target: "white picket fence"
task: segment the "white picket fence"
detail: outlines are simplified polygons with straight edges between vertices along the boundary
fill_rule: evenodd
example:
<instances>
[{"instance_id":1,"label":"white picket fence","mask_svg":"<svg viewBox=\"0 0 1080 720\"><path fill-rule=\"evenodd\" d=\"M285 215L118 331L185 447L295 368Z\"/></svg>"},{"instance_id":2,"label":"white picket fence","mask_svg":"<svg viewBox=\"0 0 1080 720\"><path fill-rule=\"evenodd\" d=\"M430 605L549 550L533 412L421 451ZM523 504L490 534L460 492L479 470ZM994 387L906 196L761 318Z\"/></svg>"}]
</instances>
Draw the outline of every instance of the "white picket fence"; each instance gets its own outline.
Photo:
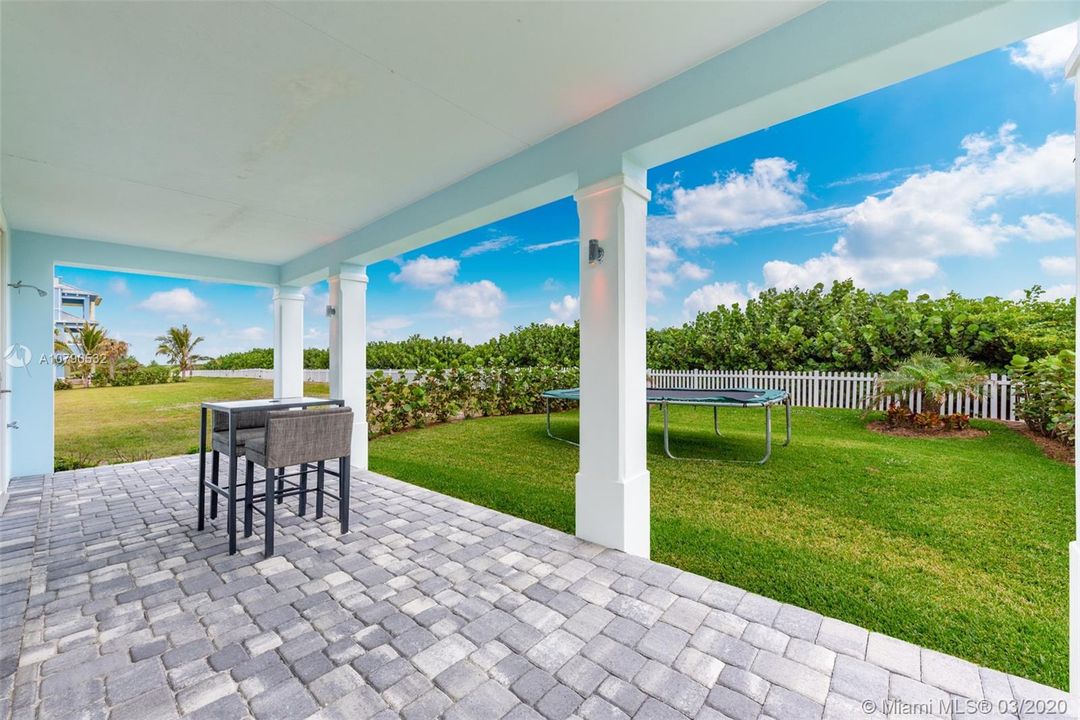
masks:
<instances>
[{"instance_id":1,"label":"white picket fence","mask_svg":"<svg viewBox=\"0 0 1080 720\"><path fill-rule=\"evenodd\" d=\"M873 391L878 374L864 372L691 370L687 371L649 370L652 387L705 389L740 388L782 389L791 393L793 405L806 407L862 409ZM946 400L944 413L960 412L974 417L1015 420L1015 390L1009 378L995 373L990 375L974 397L951 395ZM922 393L914 393L908 400L909 406L918 411L922 408ZM883 410L897 397L878 401L876 409Z\"/></svg>"},{"instance_id":2,"label":"white picket fence","mask_svg":"<svg viewBox=\"0 0 1080 720\"><path fill-rule=\"evenodd\" d=\"M853 372L725 370L649 370L648 374L652 387L704 389L743 388L782 389L791 393L793 405L805 407L862 409L872 393L877 373ZM959 412L975 417L994 419L1016 420L1014 387L1006 375L990 374L986 382L974 397L952 395L946 399L945 413ZM192 375L204 377L240 377L273 380L273 371L269 369L247 369L243 370L195 370ZM304 382L329 382L329 371L305 369ZM397 378L404 377L411 381L416 374L416 370L382 370L384 374ZM909 406L918 411L922 406L921 393L915 393L908 401ZM895 397L877 403L876 409L884 410ZM368 369L368 376L376 371Z\"/></svg>"}]
</instances>

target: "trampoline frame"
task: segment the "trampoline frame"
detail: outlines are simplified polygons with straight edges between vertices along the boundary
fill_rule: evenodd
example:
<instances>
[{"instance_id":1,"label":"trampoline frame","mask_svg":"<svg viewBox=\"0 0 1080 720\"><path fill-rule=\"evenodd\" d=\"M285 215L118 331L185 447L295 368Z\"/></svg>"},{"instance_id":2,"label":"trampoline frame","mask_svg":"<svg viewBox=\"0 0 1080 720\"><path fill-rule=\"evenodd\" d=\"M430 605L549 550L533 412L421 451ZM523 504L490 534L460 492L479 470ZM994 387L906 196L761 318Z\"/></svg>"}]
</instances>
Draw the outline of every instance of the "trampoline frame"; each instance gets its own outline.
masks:
<instances>
[{"instance_id":1,"label":"trampoline frame","mask_svg":"<svg viewBox=\"0 0 1080 720\"><path fill-rule=\"evenodd\" d=\"M658 405L662 407L663 421L663 443L665 454L671 459L682 460L744 464L764 464L771 457L772 445L771 412L774 405L783 404L785 411L785 440L782 446L790 445L792 437L791 410L791 395L786 391L780 391L782 395L763 402L711 401L699 398L682 400L667 398L646 400L646 422L649 423L651 406ZM714 419L714 432L721 437L718 420L718 407L738 407L747 408L762 407L765 411L765 455L759 460L729 460L718 458L690 458L675 456L671 450L669 424L669 405L691 405L712 407ZM551 399L574 400L581 399L549 394L558 390L544 391L546 415L546 434L551 438L578 447L579 443L553 435L551 428ZM727 388L724 390L744 392L760 392L760 389L742 388ZM671 390L692 390L688 388L665 388Z\"/></svg>"}]
</instances>

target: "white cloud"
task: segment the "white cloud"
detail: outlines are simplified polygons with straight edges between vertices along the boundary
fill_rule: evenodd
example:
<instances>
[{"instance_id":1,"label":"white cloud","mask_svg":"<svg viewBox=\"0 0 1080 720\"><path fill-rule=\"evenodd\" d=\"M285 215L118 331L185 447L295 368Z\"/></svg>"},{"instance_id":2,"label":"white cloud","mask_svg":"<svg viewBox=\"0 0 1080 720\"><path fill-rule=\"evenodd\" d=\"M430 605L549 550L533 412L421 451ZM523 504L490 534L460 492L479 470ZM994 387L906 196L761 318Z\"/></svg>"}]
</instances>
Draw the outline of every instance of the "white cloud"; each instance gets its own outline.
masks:
<instances>
[{"instance_id":1,"label":"white cloud","mask_svg":"<svg viewBox=\"0 0 1080 720\"><path fill-rule=\"evenodd\" d=\"M108 284L109 291L120 296L127 296L130 294L130 290L125 279L120 277L115 277L110 280Z\"/></svg>"},{"instance_id":2,"label":"white cloud","mask_svg":"<svg viewBox=\"0 0 1080 720\"><path fill-rule=\"evenodd\" d=\"M433 258L422 255L416 258L403 263L399 272L390 275L393 281L420 288L433 288L449 284L453 281L458 271L460 264L458 260L450 257L441 257Z\"/></svg>"},{"instance_id":3,"label":"white cloud","mask_svg":"<svg viewBox=\"0 0 1080 720\"><path fill-rule=\"evenodd\" d=\"M568 238L560 240L542 243L527 245L522 248L523 252L531 253L549 249L556 247L577 243L580 239L576 238Z\"/></svg>"},{"instance_id":4,"label":"white cloud","mask_svg":"<svg viewBox=\"0 0 1080 720\"><path fill-rule=\"evenodd\" d=\"M692 262L684 261L679 267L678 274L680 278L696 281L701 281L705 279L711 274L710 270Z\"/></svg>"},{"instance_id":5,"label":"white cloud","mask_svg":"<svg viewBox=\"0 0 1080 720\"><path fill-rule=\"evenodd\" d=\"M834 224L849 208L833 207L809 211L803 198L807 189L805 174L797 174L796 162L780 157L754 159L749 173L730 172L726 175L715 175L712 183L689 188L682 188L678 174L671 183L657 185L657 195L660 202L673 210L669 215L650 216L646 233L651 241L693 248L732 243L730 235L771 227L790 225L805 226Z\"/></svg>"},{"instance_id":6,"label":"white cloud","mask_svg":"<svg viewBox=\"0 0 1080 720\"><path fill-rule=\"evenodd\" d=\"M1076 258L1072 256L1048 256L1040 259L1040 265L1043 271L1051 275L1074 275L1076 271Z\"/></svg>"},{"instance_id":7,"label":"white cloud","mask_svg":"<svg viewBox=\"0 0 1080 720\"><path fill-rule=\"evenodd\" d=\"M580 312L579 301L577 297L569 295L565 295L561 300L557 300L549 304L549 309L553 316L543 320L547 324L555 325L562 324L571 324L579 318Z\"/></svg>"},{"instance_id":8,"label":"white cloud","mask_svg":"<svg viewBox=\"0 0 1080 720\"><path fill-rule=\"evenodd\" d=\"M193 293L189 288L176 288L168 291L160 291L152 294L145 300L138 304L139 308L167 315L196 315L208 309L208 304Z\"/></svg>"},{"instance_id":9,"label":"white cloud","mask_svg":"<svg viewBox=\"0 0 1080 720\"><path fill-rule=\"evenodd\" d=\"M563 285L560 281L552 277L548 277L541 286L544 291L551 292L557 291L562 289Z\"/></svg>"},{"instance_id":10,"label":"white cloud","mask_svg":"<svg viewBox=\"0 0 1080 720\"><path fill-rule=\"evenodd\" d=\"M698 313L711 311L722 305L727 306L734 304L742 305L750 298L736 282L716 282L699 288L688 295L683 302L684 309L688 315L695 317Z\"/></svg>"},{"instance_id":11,"label":"white cloud","mask_svg":"<svg viewBox=\"0 0 1080 720\"><path fill-rule=\"evenodd\" d=\"M255 344L263 342L268 336L267 329L259 326L250 326L252 327L243 328L232 333L231 336L243 341Z\"/></svg>"},{"instance_id":12,"label":"white cloud","mask_svg":"<svg viewBox=\"0 0 1080 720\"><path fill-rule=\"evenodd\" d=\"M820 282L827 285L834 281L852 279L859 287L876 288L892 285L905 285L931 278L940 271L936 262L923 258L855 258L840 254L827 253L801 263L774 260L766 262L763 267L765 286L785 289L796 287L808 288Z\"/></svg>"},{"instance_id":13,"label":"white cloud","mask_svg":"<svg viewBox=\"0 0 1080 720\"><path fill-rule=\"evenodd\" d=\"M518 242L518 238L510 235L503 235L479 242L465 249L461 254L462 257L468 257L500 250L510 246Z\"/></svg>"},{"instance_id":14,"label":"white cloud","mask_svg":"<svg viewBox=\"0 0 1080 720\"><path fill-rule=\"evenodd\" d=\"M1074 23L1032 37L1007 49L1012 63L1049 79L1059 80L1063 78L1066 62L1077 43L1077 31Z\"/></svg>"},{"instance_id":15,"label":"white cloud","mask_svg":"<svg viewBox=\"0 0 1080 720\"><path fill-rule=\"evenodd\" d=\"M732 172L725 176L716 176L712 183L692 188L675 187L672 191L671 203L680 224L699 232L736 232L757 228L774 218L791 215L806 209L801 197L806 189L806 175L795 175L796 163L781 157L755 159L749 173Z\"/></svg>"},{"instance_id":16,"label":"white cloud","mask_svg":"<svg viewBox=\"0 0 1080 720\"><path fill-rule=\"evenodd\" d=\"M435 304L441 310L450 314L478 319L492 319L500 316L506 301L505 293L489 279L476 282L457 285L439 290L435 296Z\"/></svg>"},{"instance_id":17,"label":"white cloud","mask_svg":"<svg viewBox=\"0 0 1080 720\"><path fill-rule=\"evenodd\" d=\"M1042 300L1047 300L1068 299L1076 296L1076 285L1068 283L1044 288L1041 297ZM1025 290L1018 289L1009 293L1007 298L1016 301L1021 301L1025 299L1026 294Z\"/></svg>"},{"instance_id":18,"label":"white cloud","mask_svg":"<svg viewBox=\"0 0 1080 720\"><path fill-rule=\"evenodd\" d=\"M1009 229L1016 235L1031 242L1039 243L1070 239L1075 234L1072 225L1058 216L1050 213L1042 213L1038 214L1021 216L1020 225Z\"/></svg>"},{"instance_id":19,"label":"white cloud","mask_svg":"<svg viewBox=\"0 0 1080 720\"><path fill-rule=\"evenodd\" d=\"M666 289L674 285L676 281L675 273L670 269L679 259L678 255L669 244L662 242L646 244L646 270L647 300L654 302L662 302L665 297L664 293Z\"/></svg>"},{"instance_id":20,"label":"white cloud","mask_svg":"<svg viewBox=\"0 0 1080 720\"><path fill-rule=\"evenodd\" d=\"M368 322L368 333L370 338L374 340L388 339L395 331L404 329L411 326L413 322L411 319L399 316L391 316L373 320Z\"/></svg>"},{"instance_id":21,"label":"white cloud","mask_svg":"<svg viewBox=\"0 0 1080 720\"><path fill-rule=\"evenodd\" d=\"M911 284L938 274L937 258L952 256L992 256L1001 244L1017 237L1039 242L1071 235L1072 227L1053 214L1024 215L1016 225L1008 225L996 210L1001 201L1066 192L1073 190L1072 137L1053 133L1039 147L1030 147L1017 141L1014 124L1004 124L995 135L973 134L961 140L962 152L949 168L913 174L885 196L871 195L842 215L843 231L831 252L799 264L776 260L764 264L765 284L779 287L804 286L850 277L866 288Z\"/></svg>"},{"instance_id":22,"label":"white cloud","mask_svg":"<svg viewBox=\"0 0 1080 720\"><path fill-rule=\"evenodd\" d=\"M1069 283L1047 287L1042 297L1046 300L1067 299L1076 296L1076 285Z\"/></svg>"}]
</instances>

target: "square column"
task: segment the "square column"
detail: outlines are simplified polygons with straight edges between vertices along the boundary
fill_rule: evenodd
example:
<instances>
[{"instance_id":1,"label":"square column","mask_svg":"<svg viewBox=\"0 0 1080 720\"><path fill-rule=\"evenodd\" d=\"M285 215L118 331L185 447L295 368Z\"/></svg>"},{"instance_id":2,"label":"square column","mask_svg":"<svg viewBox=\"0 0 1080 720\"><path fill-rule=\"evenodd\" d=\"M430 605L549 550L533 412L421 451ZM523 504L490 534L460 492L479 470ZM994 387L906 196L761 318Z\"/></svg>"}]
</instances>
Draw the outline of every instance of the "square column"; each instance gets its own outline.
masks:
<instances>
[{"instance_id":1,"label":"square column","mask_svg":"<svg viewBox=\"0 0 1080 720\"><path fill-rule=\"evenodd\" d=\"M298 397L303 395L304 370L303 365L303 322L304 296L299 288L284 286L275 289L273 297L274 331L274 397Z\"/></svg>"},{"instance_id":2,"label":"square column","mask_svg":"<svg viewBox=\"0 0 1080 720\"><path fill-rule=\"evenodd\" d=\"M576 477L576 534L585 539L647 558L650 552L650 485L646 462L646 316L645 255L648 190L633 178L620 174L579 190L574 196L578 207L580 231L580 440L579 471ZM598 240L603 259L590 263L590 240Z\"/></svg>"},{"instance_id":3,"label":"square column","mask_svg":"<svg viewBox=\"0 0 1080 720\"><path fill-rule=\"evenodd\" d=\"M364 470L368 468L368 424L366 420L366 294L368 279L364 266L341 265L329 277L329 300L333 313L330 317L329 343L330 347L330 397L343 399L354 411L351 464Z\"/></svg>"}]
</instances>

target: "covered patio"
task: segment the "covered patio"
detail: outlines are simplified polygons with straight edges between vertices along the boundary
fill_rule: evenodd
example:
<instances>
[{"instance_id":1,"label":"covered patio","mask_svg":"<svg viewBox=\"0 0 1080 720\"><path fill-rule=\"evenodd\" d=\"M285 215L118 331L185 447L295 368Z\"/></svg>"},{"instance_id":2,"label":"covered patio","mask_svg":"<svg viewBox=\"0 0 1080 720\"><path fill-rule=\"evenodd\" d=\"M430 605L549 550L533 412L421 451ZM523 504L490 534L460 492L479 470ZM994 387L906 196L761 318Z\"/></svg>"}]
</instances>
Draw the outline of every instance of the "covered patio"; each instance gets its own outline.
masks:
<instances>
[{"instance_id":1,"label":"covered patio","mask_svg":"<svg viewBox=\"0 0 1080 720\"><path fill-rule=\"evenodd\" d=\"M231 557L220 529L195 532L196 459L187 457L53 474L53 381L49 372L4 372L0 386L0 557L3 561L3 688L12 717L106 717L376 717L777 717L856 717L862 700L936 703L954 698L996 702L1062 697L1052 691L651 562L645 396L647 169L677 157L1064 24L1080 16L1080 2L867 3L503 4L295 3L3 3L3 211L0 215L0 346L23 345L35 358L54 347L51 299L12 291L11 283L50 288L57 264L258 285L272 290L275 398L303 395L304 286L329 280L330 395L354 409L365 409L366 266L512 214L572 195L578 206L581 331L580 459L576 482L576 538L367 473L367 424L359 411L352 429L352 530L339 536L330 521L284 515L277 555L265 561L250 539Z\"/></svg>"},{"instance_id":2,"label":"covered patio","mask_svg":"<svg viewBox=\"0 0 1080 720\"><path fill-rule=\"evenodd\" d=\"M265 561L256 538L241 543L240 554L229 556L219 520L215 532L197 532L191 487L198 473L195 456L180 457L16 479L0 532L4 626L0 716L16 718L350 718L584 718L695 718L1018 717L1065 717L1066 694L701 577L373 473L359 473L352 498L352 532L341 536L334 521L294 517L280 528L278 555Z\"/></svg>"}]
</instances>

